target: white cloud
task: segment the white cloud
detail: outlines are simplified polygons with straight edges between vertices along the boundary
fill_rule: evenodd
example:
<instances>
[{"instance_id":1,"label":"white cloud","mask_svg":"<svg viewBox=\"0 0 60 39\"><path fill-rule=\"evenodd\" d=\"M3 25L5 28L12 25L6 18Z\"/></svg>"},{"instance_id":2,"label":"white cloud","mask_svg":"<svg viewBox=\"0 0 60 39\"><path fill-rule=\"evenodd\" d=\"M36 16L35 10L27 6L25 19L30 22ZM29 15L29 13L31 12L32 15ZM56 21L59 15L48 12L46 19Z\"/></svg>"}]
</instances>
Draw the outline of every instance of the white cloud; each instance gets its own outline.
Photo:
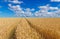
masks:
<instances>
[{"instance_id":1,"label":"white cloud","mask_svg":"<svg viewBox=\"0 0 60 39\"><path fill-rule=\"evenodd\" d=\"M60 15L60 9L57 7L53 7L45 5L46 6L42 6L38 7L40 8L40 10L35 12L35 16L40 17L60 17L59 13ZM51 10L50 12L48 11ZM56 11L53 11L54 10Z\"/></svg>"},{"instance_id":2,"label":"white cloud","mask_svg":"<svg viewBox=\"0 0 60 39\"><path fill-rule=\"evenodd\" d=\"M34 11L36 9L32 8L31 11Z\"/></svg>"},{"instance_id":3,"label":"white cloud","mask_svg":"<svg viewBox=\"0 0 60 39\"><path fill-rule=\"evenodd\" d=\"M40 12L47 12L49 9L49 4L48 4L44 6L40 6L37 8L40 8Z\"/></svg>"},{"instance_id":4,"label":"white cloud","mask_svg":"<svg viewBox=\"0 0 60 39\"><path fill-rule=\"evenodd\" d=\"M21 5L16 5L8 4L10 10L14 12L15 14L15 16L22 17L20 16L25 17L34 17L32 16L41 17L60 17L60 9L57 7L53 7L49 6L49 4L42 6L37 7L41 10L35 11L34 13L32 12L36 9L32 8L33 9L28 8L25 8L25 9L20 6Z\"/></svg>"},{"instance_id":5,"label":"white cloud","mask_svg":"<svg viewBox=\"0 0 60 39\"><path fill-rule=\"evenodd\" d=\"M49 7L50 10L58 10L58 7Z\"/></svg>"},{"instance_id":6,"label":"white cloud","mask_svg":"<svg viewBox=\"0 0 60 39\"><path fill-rule=\"evenodd\" d=\"M60 0L51 0L51 2L60 2Z\"/></svg>"},{"instance_id":7,"label":"white cloud","mask_svg":"<svg viewBox=\"0 0 60 39\"><path fill-rule=\"evenodd\" d=\"M24 12L20 6L20 5L13 6L10 4L9 3L10 10L14 11L15 15L17 16L21 16Z\"/></svg>"},{"instance_id":8,"label":"white cloud","mask_svg":"<svg viewBox=\"0 0 60 39\"><path fill-rule=\"evenodd\" d=\"M13 6L11 5L13 4L8 4L9 7Z\"/></svg>"},{"instance_id":9,"label":"white cloud","mask_svg":"<svg viewBox=\"0 0 60 39\"><path fill-rule=\"evenodd\" d=\"M9 2L16 4L20 4L24 2L23 1L13 0L14 1L9 0Z\"/></svg>"},{"instance_id":10,"label":"white cloud","mask_svg":"<svg viewBox=\"0 0 60 39\"><path fill-rule=\"evenodd\" d=\"M25 10L25 14L24 12L25 16L33 16L32 10L33 12L35 9L26 8Z\"/></svg>"},{"instance_id":11,"label":"white cloud","mask_svg":"<svg viewBox=\"0 0 60 39\"><path fill-rule=\"evenodd\" d=\"M10 4L8 4L10 10L12 10L15 14L15 16L21 16L28 17L33 15L32 12L33 11L35 10L32 8L33 9L27 8L23 10L24 9L20 7L22 6L18 5L14 6Z\"/></svg>"}]
</instances>

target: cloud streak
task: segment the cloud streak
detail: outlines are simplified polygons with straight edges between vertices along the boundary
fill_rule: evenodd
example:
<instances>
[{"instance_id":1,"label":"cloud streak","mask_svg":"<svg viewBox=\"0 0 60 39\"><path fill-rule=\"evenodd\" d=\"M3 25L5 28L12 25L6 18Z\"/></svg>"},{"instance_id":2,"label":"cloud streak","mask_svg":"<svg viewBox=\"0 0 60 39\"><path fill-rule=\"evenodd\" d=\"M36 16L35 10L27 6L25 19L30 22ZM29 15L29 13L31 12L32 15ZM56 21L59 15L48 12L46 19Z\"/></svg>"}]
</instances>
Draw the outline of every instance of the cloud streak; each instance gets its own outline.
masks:
<instances>
[{"instance_id":1,"label":"cloud streak","mask_svg":"<svg viewBox=\"0 0 60 39\"><path fill-rule=\"evenodd\" d=\"M9 0L8 2L14 3L15 4L19 4L23 3L23 1L13 0L14 1Z\"/></svg>"},{"instance_id":2,"label":"cloud streak","mask_svg":"<svg viewBox=\"0 0 60 39\"><path fill-rule=\"evenodd\" d=\"M60 0L51 0L51 2L60 2Z\"/></svg>"}]
</instances>

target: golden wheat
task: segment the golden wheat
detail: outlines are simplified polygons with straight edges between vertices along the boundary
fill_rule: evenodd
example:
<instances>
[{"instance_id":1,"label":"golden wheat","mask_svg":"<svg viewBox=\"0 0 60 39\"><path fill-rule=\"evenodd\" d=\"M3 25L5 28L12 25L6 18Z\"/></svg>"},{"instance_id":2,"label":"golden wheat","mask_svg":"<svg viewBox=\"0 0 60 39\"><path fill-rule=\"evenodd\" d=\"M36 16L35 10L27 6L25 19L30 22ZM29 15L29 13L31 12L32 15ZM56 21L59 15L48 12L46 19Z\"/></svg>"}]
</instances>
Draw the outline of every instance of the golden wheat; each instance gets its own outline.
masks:
<instances>
[{"instance_id":1,"label":"golden wheat","mask_svg":"<svg viewBox=\"0 0 60 39\"><path fill-rule=\"evenodd\" d=\"M22 19L20 24L18 24L16 32L16 35L17 39L42 39L41 34L40 36L38 32L35 31L37 30L35 30L31 27L30 26L26 20L27 19Z\"/></svg>"},{"instance_id":2,"label":"golden wheat","mask_svg":"<svg viewBox=\"0 0 60 39\"><path fill-rule=\"evenodd\" d=\"M60 39L60 18L0 18L0 39L56 39ZM16 27L17 27L17 28L16 29ZM13 38L13 37L14 37L15 38Z\"/></svg>"},{"instance_id":3,"label":"golden wheat","mask_svg":"<svg viewBox=\"0 0 60 39\"><path fill-rule=\"evenodd\" d=\"M39 30L39 32L42 36L43 37L46 39L60 39L60 18L28 18L28 20L27 20L33 28L35 28L38 32Z\"/></svg>"},{"instance_id":4,"label":"golden wheat","mask_svg":"<svg viewBox=\"0 0 60 39\"><path fill-rule=\"evenodd\" d=\"M18 24L19 19L14 19L16 18L12 19L8 18L10 19L6 18L7 19L3 18L1 19L0 20L0 39L11 39L12 36L16 27L17 22Z\"/></svg>"}]
</instances>

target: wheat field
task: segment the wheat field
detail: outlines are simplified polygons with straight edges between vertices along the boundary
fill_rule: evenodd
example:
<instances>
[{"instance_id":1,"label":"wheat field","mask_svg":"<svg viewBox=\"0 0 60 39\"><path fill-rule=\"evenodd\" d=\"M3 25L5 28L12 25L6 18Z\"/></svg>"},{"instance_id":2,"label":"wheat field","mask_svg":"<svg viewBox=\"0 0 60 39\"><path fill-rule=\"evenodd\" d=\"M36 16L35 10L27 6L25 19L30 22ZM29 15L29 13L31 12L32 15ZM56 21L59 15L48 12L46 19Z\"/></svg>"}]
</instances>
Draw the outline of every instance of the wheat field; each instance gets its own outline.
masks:
<instances>
[{"instance_id":1,"label":"wheat field","mask_svg":"<svg viewBox=\"0 0 60 39\"><path fill-rule=\"evenodd\" d=\"M60 18L0 18L0 39L60 39Z\"/></svg>"}]
</instances>

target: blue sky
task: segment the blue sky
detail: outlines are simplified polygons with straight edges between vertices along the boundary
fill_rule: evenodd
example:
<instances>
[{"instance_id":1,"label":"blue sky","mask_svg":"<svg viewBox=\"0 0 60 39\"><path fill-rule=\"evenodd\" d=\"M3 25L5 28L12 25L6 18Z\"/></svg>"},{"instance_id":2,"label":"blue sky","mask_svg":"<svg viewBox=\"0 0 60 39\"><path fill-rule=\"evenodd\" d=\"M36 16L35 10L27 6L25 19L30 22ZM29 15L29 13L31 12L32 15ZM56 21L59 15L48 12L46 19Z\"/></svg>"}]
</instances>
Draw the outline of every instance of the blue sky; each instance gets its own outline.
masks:
<instances>
[{"instance_id":1,"label":"blue sky","mask_svg":"<svg viewBox=\"0 0 60 39\"><path fill-rule=\"evenodd\" d=\"M60 17L60 0L0 0L0 17Z\"/></svg>"}]
</instances>

